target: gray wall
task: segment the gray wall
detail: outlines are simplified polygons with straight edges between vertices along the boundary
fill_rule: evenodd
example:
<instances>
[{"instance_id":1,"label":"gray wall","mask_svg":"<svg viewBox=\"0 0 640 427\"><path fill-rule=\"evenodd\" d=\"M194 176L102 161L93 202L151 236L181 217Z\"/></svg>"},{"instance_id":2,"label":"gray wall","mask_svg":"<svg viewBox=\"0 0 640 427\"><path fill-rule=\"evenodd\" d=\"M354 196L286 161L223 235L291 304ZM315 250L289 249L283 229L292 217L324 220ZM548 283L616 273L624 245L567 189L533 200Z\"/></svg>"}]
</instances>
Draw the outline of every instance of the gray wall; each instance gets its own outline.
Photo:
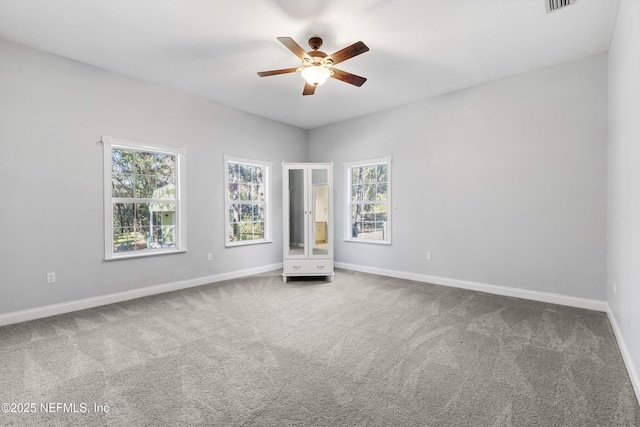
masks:
<instances>
[{"instance_id":1,"label":"gray wall","mask_svg":"<svg viewBox=\"0 0 640 427\"><path fill-rule=\"evenodd\" d=\"M215 104L177 91L129 78L0 40L0 184L2 189L0 263L0 314L157 285L282 263L282 189L281 161L298 162L306 159L305 131ZM102 146L98 144L101 134L164 145L188 147L188 253L103 262L103 243ZM223 154L274 162L271 201L274 243L224 249ZM46 272L56 272L57 284L46 284ZM207 253L213 253L213 261L207 261Z\"/></svg>"},{"instance_id":2,"label":"gray wall","mask_svg":"<svg viewBox=\"0 0 640 427\"><path fill-rule=\"evenodd\" d=\"M607 57L602 55L496 82L307 132L231 109L177 91L121 76L0 40L0 92L1 142L0 173L4 195L1 223L5 226L0 253L3 271L0 289L0 313L275 264L282 261L281 161L335 161L336 258L339 262L599 300L605 300L605 189L607 113ZM101 135L188 147L189 250L187 254L103 262L102 175L102 148L97 142ZM273 244L224 249L222 193L223 153L274 162L272 189ZM342 242L344 199L342 162L393 155L393 244L389 246ZM47 286L44 273L55 270L59 282ZM433 260L426 261L426 251L433 252ZM206 261L208 252L214 253L214 261Z\"/></svg>"},{"instance_id":3,"label":"gray wall","mask_svg":"<svg viewBox=\"0 0 640 427\"><path fill-rule=\"evenodd\" d=\"M607 56L602 55L468 89L376 114L316 129L309 133L309 155L315 162L335 161L336 261L343 263L599 300L606 300L606 179L607 93ZM387 156L393 156L393 241L391 246L344 242L344 162ZM425 260L428 250L434 256L431 261Z\"/></svg>"},{"instance_id":4,"label":"gray wall","mask_svg":"<svg viewBox=\"0 0 640 427\"><path fill-rule=\"evenodd\" d=\"M640 3L635 0L621 0L619 8L617 22L609 53L609 140L608 163L609 170L608 189L608 279L607 290L609 305L622 339L621 346L637 395L640 396L640 260L640 75Z\"/></svg>"}]
</instances>

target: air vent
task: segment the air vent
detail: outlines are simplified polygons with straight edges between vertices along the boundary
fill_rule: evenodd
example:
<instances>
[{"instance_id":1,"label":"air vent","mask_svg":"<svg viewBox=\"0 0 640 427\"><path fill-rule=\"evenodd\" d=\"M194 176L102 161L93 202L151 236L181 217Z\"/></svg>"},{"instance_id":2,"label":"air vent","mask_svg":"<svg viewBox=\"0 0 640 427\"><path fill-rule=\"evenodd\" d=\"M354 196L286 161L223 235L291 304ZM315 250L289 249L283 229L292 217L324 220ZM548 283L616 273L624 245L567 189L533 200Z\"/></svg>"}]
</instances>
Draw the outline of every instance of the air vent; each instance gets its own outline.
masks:
<instances>
[{"instance_id":1,"label":"air vent","mask_svg":"<svg viewBox=\"0 0 640 427\"><path fill-rule=\"evenodd\" d=\"M544 0L547 12L548 13L550 13L558 10L575 3L575 0Z\"/></svg>"}]
</instances>

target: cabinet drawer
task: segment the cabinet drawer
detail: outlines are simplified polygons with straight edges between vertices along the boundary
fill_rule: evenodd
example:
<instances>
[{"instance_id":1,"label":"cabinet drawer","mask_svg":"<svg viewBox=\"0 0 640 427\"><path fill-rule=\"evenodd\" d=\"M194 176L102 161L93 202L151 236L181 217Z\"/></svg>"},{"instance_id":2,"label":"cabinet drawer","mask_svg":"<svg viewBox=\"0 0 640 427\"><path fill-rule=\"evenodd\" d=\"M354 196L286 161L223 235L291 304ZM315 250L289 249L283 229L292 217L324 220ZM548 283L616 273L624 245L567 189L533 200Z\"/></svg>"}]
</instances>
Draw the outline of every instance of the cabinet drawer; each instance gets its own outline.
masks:
<instances>
[{"instance_id":1,"label":"cabinet drawer","mask_svg":"<svg viewBox=\"0 0 640 427\"><path fill-rule=\"evenodd\" d=\"M284 273L288 275L318 275L333 274L333 260L321 260L284 260Z\"/></svg>"}]
</instances>

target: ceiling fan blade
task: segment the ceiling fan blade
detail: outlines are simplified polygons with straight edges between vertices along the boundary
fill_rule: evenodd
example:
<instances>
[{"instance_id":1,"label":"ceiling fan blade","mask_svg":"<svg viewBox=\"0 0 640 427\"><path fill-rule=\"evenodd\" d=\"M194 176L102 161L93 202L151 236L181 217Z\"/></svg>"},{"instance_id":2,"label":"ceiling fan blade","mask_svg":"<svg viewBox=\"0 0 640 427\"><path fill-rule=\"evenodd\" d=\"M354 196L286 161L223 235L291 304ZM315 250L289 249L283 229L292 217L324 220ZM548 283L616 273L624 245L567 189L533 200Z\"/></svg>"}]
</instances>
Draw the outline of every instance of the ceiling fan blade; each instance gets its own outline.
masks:
<instances>
[{"instance_id":1,"label":"ceiling fan blade","mask_svg":"<svg viewBox=\"0 0 640 427\"><path fill-rule=\"evenodd\" d=\"M302 60L306 58L311 59L305 50L290 37L276 37L279 41L299 58Z\"/></svg>"},{"instance_id":2,"label":"ceiling fan blade","mask_svg":"<svg viewBox=\"0 0 640 427\"><path fill-rule=\"evenodd\" d=\"M362 86L367 79L363 77L347 72L334 68L332 68L333 73L331 77L344 82L354 85L359 87Z\"/></svg>"},{"instance_id":3,"label":"ceiling fan blade","mask_svg":"<svg viewBox=\"0 0 640 427\"><path fill-rule=\"evenodd\" d=\"M296 72L298 68L289 68L285 69L283 69L273 70L260 72L256 73L261 77L283 74L289 73Z\"/></svg>"},{"instance_id":4,"label":"ceiling fan blade","mask_svg":"<svg viewBox=\"0 0 640 427\"><path fill-rule=\"evenodd\" d=\"M315 91L316 88L317 87L308 83L305 83L305 86L303 91L303 95L313 95Z\"/></svg>"},{"instance_id":5,"label":"ceiling fan blade","mask_svg":"<svg viewBox=\"0 0 640 427\"><path fill-rule=\"evenodd\" d=\"M332 54L327 56L332 60L334 65L366 52L370 50L361 40L355 43Z\"/></svg>"}]
</instances>

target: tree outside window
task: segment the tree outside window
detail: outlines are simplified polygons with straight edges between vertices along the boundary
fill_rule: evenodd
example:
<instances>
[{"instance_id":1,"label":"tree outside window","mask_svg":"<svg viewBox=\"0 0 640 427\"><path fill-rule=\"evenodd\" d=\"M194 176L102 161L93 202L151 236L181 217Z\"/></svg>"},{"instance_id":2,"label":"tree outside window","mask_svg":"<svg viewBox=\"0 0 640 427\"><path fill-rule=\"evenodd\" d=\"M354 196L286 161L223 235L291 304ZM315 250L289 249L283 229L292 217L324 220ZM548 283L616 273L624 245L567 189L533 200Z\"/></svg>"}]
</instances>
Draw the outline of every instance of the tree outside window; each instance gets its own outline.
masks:
<instances>
[{"instance_id":1,"label":"tree outside window","mask_svg":"<svg viewBox=\"0 0 640 427\"><path fill-rule=\"evenodd\" d=\"M229 156L225 156L225 174L227 214L225 223L226 233L226 246L232 246L244 244L259 243L269 241L268 214L268 196L270 163L252 160L236 158Z\"/></svg>"},{"instance_id":2,"label":"tree outside window","mask_svg":"<svg viewBox=\"0 0 640 427\"><path fill-rule=\"evenodd\" d=\"M179 225L185 222L180 220L184 197L180 199L180 185L179 166L186 154L175 148L151 146L137 142L116 139L104 136L103 141L105 148L105 217L107 221L105 240L105 258L109 259L174 251L184 249L184 239L180 240L183 231Z\"/></svg>"},{"instance_id":3,"label":"tree outside window","mask_svg":"<svg viewBox=\"0 0 640 427\"><path fill-rule=\"evenodd\" d=\"M390 209L391 189L391 157L386 158L345 163L348 201L348 216L347 220L348 228L344 239L354 241L391 244L391 213Z\"/></svg>"}]
</instances>

